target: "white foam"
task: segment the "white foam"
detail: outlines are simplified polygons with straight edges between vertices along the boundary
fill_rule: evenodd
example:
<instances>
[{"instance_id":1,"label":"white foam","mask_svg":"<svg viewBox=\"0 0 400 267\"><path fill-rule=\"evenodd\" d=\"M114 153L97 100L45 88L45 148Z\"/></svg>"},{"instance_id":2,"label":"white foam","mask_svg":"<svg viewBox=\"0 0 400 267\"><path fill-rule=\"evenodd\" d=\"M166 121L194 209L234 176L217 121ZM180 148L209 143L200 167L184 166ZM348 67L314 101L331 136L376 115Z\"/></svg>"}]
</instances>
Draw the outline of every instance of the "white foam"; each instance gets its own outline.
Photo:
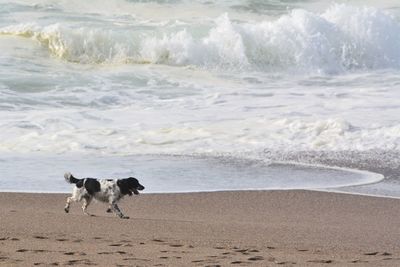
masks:
<instances>
[{"instance_id":1,"label":"white foam","mask_svg":"<svg viewBox=\"0 0 400 267\"><path fill-rule=\"evenodd\" d=\"M124 26L119 27L115 26L113 30L93 27L80 27L56 24L51 25L19 24L1 28L0 33L23 36L35 39L48 48L52 55L65 60L82 63L113 63L152 63L184 66L193 65L204 68L246 68L265 71L291 71L303 73L337 73L358 70L373 70L391 68L400 69L400 24L391 14L373 7L355 7L342 4L332 6L321 14L298 9L273 21L252 22L240 23L231 21L227 14L220 15L210 26L205 36L197 34L196 25L188 25L182 30L177 27L164 27L163 33L155 35L148 31L139 32Z\"/></svg>"},{"instance_id":2,"label":"white foam","mask_svg":"<svg viewBox=\"0 0 400 267\"><path fill-rule=\"evenodd\" d=\"M377 128L358 128L341 119L317 120L313 121L298 119L247 119L208 121L203 118L202 122L185 123L179 122L189 118L191 114L185 114L172 118L170 113L163 115L161 111L149 112L142 112L137 109L125 109L112 111L107 114L96 111L97 116L101 117L102 121L83 118L80 113L55 111L43 113L31 113L26 119L29 124L13 123L13 116L4 118L3 122L10 121L2 127L3 142L0 143L0 151L11 152L31 152L36 151L62 153L71 152L114 154L125 155L141 153L217 153L222 152L231 153L247 151L261 151L266 148L274 150L292 151L311 150L317 151L326 150L332 151L347 150L392 149L400 146L400 125L386 126L381 126ZM130 123L136 121L141 123Z\"/></svg>"}]
</instances>

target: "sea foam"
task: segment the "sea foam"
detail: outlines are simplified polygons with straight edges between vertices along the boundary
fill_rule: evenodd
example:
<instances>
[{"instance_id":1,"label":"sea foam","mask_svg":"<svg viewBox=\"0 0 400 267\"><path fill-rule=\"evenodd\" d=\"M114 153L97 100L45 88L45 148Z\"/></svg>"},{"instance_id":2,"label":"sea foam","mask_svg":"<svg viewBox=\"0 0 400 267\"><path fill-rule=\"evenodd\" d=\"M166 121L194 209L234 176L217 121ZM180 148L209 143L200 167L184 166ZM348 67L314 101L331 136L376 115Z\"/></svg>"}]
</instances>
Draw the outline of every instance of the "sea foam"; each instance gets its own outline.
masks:
<instances>
[{"instance_id":1,"label":"sea foam","mask_svg":"<svg viewBox=\"0 0 400 267\"><path fill-rule=\"evenodd\" d=\"M148 63L181 66L196 66L200 68L244 69L273 72L328 73L340 73L361 70L374 70L391 68L400 69L400 24L391 14L373 7L355 7L343 4L335 4L321 14L300 9L294 10L273 21L249 22L244 23L231 20L227 14L223 14L207 27L204 34L199 33L196 25L186 25L184 29L164 27L161 31L140 30L123 27L110 30L98 28L94 26L75 26L59 24L39 25L34 23L11 25L0 29L1 34L17 35L30 38L40 42L54 57L73 62L85 64L141 64Z\"/></svg>"}]
</instances>

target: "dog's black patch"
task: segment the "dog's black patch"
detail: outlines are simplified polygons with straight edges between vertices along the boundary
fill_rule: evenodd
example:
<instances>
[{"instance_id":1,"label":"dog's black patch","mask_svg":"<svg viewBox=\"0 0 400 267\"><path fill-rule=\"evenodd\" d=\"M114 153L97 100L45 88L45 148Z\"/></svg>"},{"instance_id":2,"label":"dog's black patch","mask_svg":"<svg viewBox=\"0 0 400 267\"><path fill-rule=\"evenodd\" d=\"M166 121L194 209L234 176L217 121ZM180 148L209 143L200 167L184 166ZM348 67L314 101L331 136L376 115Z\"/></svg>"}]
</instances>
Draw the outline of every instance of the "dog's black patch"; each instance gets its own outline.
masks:
<instances>
[{"instance_id":1,"label":"dog's black patch","mask_svg":"<svg viewBox=\"0 0 400 267\"><path fill-rule=\"evenodd\" d=\"M90 195L94 195L95 193L100 191L100 184L98 180L93 178L86 178L85 181L84 186L85 184L85 188Z\"/></svg>"},{"instance_id":2,"label":"dog's black patch","mask_svg":"<svg viewBox=\"0 0 400 267\"><path fill-rule=\"evenodd\" d=\"M128 187L128 183L127 183L126 179L119 179L121 180L117 180L117 184L120 189L120 192L124 195L132 195L132 194Z\"/></svg>"},{"instance_id":3,"label":"dog's black patch","mask_svg":"<svg viewBox=\"0 0 400 267\"><path fill-rule=\"evenodd\" d=\"M84 183L84 179L77 179L76 184L75 182L76 186L76 187L81 188L82 187Z\"/></svg>"}]
</instances>

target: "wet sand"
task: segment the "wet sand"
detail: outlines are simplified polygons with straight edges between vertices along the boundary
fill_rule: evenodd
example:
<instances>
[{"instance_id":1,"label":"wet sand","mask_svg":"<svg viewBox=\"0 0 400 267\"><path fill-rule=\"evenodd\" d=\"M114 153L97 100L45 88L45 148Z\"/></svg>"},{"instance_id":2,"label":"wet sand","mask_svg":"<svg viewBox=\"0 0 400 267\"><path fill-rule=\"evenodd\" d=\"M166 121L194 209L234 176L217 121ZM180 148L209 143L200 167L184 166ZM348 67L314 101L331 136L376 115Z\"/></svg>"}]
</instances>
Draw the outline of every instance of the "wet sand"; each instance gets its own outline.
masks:
<instances>
[{"instance_id":1,"label":"wet sand","mask_svg":"<svg viewBox=\"0 0 400 267\"><path fill-rule=\"evenodd\" d=\"M127 220L120 219L106 212L107 206L101 203L92 203L88 210L93 216L83 215L79 204L72 205L69 215L64 212L65 194L0 193L0 266L87 266L288 266L400 266L400 234L398 230L400 222L400 200L299 190L301 191L258 191L170 194L145 194L124 199L119 206L131 218Z\"/></svg>"}]
</instances>

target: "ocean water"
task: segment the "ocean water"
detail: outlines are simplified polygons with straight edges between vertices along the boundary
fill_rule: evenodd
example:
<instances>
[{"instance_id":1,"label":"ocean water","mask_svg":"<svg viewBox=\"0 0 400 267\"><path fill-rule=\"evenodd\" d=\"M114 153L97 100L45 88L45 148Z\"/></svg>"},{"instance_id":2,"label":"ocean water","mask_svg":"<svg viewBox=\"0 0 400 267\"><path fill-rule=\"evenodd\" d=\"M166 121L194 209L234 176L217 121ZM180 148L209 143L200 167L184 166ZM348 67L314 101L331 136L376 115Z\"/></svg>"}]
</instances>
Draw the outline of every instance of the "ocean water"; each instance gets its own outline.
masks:
<instances>
[{"instance_id":1,"label":"ocean water","mask_svg":"<svg viewBox=\"0 0 400 267\"><path fill-rule=\"evenodd\" d=\"M238 161L260 160L269 165L279 161L304 163L360 169L383 174L386 180L373 184L366 174L363 179L365 187L349 178L348 183L336 182L340 175L325 169L330 175L325 186L316 182L312 188L337 188L343 191L400 197L400 4L396 0L364 1L280 0L194 0L116 0L104 1L0 0L0 173L0 190L35 191L35 177L60 177L61 184L64 171L78 170L77 176L128 175L146 176L147 184L154 184L153 191L162 191L156 186L163 181L155 178L157 171L149 173L148 169L168 169L173 183L182 187L165 191L194 191L231 189L231 176L241 172L230 166ZM182 182L181 165L213 170L219 185L211 189L201 183ZM265 178L265 184L243 185L242 189L273 188L308 188L313 167L308 175L301 175L301 183L288 184L283 177L276 177L277 185ZM243 170L247 180L257 176L256 172L274 172L264 166L250 164ZM232 163L227 167L213 168L215 157ZM13 183L18 177L30 183ZM172 155L184 156L178 163ZM198 159L209 159L196 166ZM55 184L54 191L64 191ZM294 169L284 164L286 170Z\"/></svg>"}]
</instances>

